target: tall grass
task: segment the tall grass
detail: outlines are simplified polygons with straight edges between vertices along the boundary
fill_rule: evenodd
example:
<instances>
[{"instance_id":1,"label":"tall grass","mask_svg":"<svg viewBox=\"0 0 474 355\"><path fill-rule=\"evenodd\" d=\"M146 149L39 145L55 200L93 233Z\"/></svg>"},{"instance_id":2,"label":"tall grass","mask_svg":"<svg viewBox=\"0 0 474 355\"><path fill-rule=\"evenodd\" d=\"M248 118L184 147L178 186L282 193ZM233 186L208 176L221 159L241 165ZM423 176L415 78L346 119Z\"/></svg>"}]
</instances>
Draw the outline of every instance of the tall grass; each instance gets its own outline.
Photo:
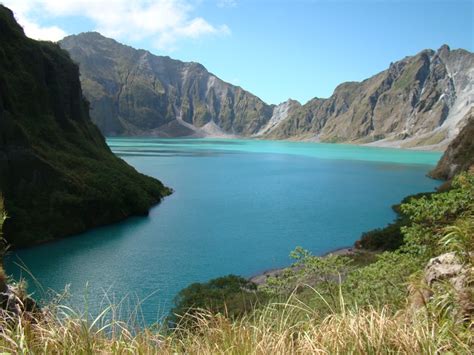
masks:
<instances>
[{"instance_id":1,"label":"tall grass","mask_svg":"<svg viewBox=\"0 0 474 355\"><path fill-rule=\"evenodd\" d=\"M119 354L152 354L156 353L171 354L179 353L206 354L222 353L231 354L264 354L353 353L360 354L394 353L415 354L422 353L431 354L443 352L468 353L473 345L472 335L466 325L453 323L433 313L432 309L426 308L415 311L407 309L394 311L386 307L376 309L372 307L347 309L343 307L324 315L302 302L293 295L284 303L272 303L237 320L232 320L222 314L212 314L206 311L193 312L183 316L176 329L166 333L157 329L147 328L137 331L133 324L117 320L111 315L116 314L111 306L106 307L97 317L87 320L84 316L65 306L56 305L35 315L23 314L16 319L0 318L0 351L8 353ZM340 294L342 305L344 300Z\"/></svg>"}]
</instances>

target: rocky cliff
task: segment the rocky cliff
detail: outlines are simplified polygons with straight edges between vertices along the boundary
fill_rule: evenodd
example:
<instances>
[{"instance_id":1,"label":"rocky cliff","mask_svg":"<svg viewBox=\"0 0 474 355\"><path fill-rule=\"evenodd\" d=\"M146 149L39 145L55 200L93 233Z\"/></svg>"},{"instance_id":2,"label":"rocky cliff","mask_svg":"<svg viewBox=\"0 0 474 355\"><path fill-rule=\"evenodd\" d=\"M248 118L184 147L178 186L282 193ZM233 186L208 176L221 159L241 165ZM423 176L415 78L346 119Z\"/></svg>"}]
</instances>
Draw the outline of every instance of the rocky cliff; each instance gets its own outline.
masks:
<instances>
[{"instance_id":1,"label":"rocky cliff","mask_svg":"<svg viewBox=\"0 0 474 355\"><path fill-rule=\"evenodd\" d=\"M443 150L465 124L464 117L474 101L474 55L466 50L450 50L448 46L442 46L438 51L426 50L391 64L388 69L362 82L347 82L338 86L331 97L326 99L315 98L303 105L291 99L279 105L267 105L257 97L237 87L224 82L197 63L185 63L166 57L156 56L147 51L134 49L95 33L85 33L65 38L60 43L80 65L85 96L91 101L93 119L105 135L188 136L236 136L278 139L307 139L319 141L363 143L399 147L423 147Z\"/></svg>"},{"instance_id":2,"label":"rocky cliff","mask_svg":"<svg viewBox=\"0 0 474 355\"><path fill-rule=\"evenodd\" d=\"M200 64L192 62L186 63L163 56L156 56L145 50L137 50L92 32L67 37L60 42L61 47L69 51L71 56L80 66L82 83L85 95L91 103L91 117L105 135L187 136L232 135L249 136L258 132L272 116L273 106L266 104L257 97L238 87L228 84L209 72Z\"/></svg>"},{"instance_id":3,"label":"rocky cliff","mask_svg":"<svg viewBox=\"0 0 474 355\"><path fill-rule=\"evenodd\" d=\"M158 202L169 191L159 181L140 174L111 152L99 130L90 120L88 103L83 98L77 65L72 62L68 54L56 44L31 40L25 36L23 30L16 22L11 11L0 5L0 190L5 198L6 209L9 215L4 227L5 237L13 246L24 246L83 231L88 228L117 221L133 214L146 214L150 206Z\"/></svg>"},{"instance_id":4,"label":"rocky cliff","mask_svg":"<svg viewBox=\"0 0 474 355\"><path fill-rule=\"evenodd\" d=\"M388 69L362 82L350 82L342 84L336 88L333 95L327 99L314 99L298 108L268 134L267 137L283 139L295 137L334 142L372 143L383 146L406 147L424 146L428 148L442 149L453 139L466 122L464 118L474 102L474 55L464 50L450 50L448 46L443 46L437 51L425 50L416 55L391 64Z\"/></svg>"},{"instance_id":5,"label":"rocky cliff","mask_svg":"<svg viewBox=\"0 0 474 355\"><path fill-rule=\"evenodd\" d=\"M452 179L459 172L468 170L472 167L474 167L474 109L471 109L466 115L465 119L467 123L456 138L451 142L434 170L430 174L433 178L448 180Z\"/></svg>"}]
</instances>

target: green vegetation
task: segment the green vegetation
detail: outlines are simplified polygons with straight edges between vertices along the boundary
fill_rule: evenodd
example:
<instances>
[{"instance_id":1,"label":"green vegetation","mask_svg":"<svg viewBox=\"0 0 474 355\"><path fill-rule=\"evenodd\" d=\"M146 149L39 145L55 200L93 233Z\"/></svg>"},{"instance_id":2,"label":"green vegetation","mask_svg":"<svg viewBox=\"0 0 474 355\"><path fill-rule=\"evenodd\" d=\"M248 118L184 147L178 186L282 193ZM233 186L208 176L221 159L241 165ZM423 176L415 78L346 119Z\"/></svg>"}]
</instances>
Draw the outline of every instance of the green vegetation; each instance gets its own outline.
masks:
<instances>
[{"instance_id":1,"label":"green vegetation","mask_svg":"<svg viewBox=\"0 0 474 355\"><path fill-rule=\"evenodd\" d=\"M7 218L6 210L5 209L3 196L0 193L0 240L3 239L3 225Z\"/></svg>"},{"instance_id":2,"label":"green vegetation","mask_svg":"<svg viewBox=\"0 0 474 355\"><path fill-rule=\"evenodd\" d=\"M6 250L3 235L3 225L7 218L7 216L4 204L4 200L2 195L0 192L0 290L4 290L5 288L6 283L7 279L5 272L2 265L3 265L3 259L5 251Z\"/></svg>"},{"instance_id":3,"label":"green vegetation","mask_svg":"<svg viewBox=\"0 0 474 355\"><path fill-rule=\"evenodd\" d=\"M214 314L220 313L225 315L232 319L236 318L252 311L265 299L265 294L257 290L257 286L253 283L244 278L234 275L228 275L228 276L217 278L205 283L194 283L179 292L175 299L175 305L168 320L172 323L176 325L182 320L186 322L193 319L191 316L197 313L199 309L204 309Z\"/></svg>"},{"instance_id":4,"label":"green vegetation","mask_svg":"<svg viewBox=\"0 0 474 355\"><path fill-rule=\"evenodd\" d=\"M401 247L404 243L404 239L402 231L402 227L407 226L410 222L408 216L402 212L401 205L410 202L411 200L420 198L424 196L428 196L432 193L421 193L405 197L400 204L392 206L392 208L397 215L395 221L382 228L379 228L363 233L360 239L355 244L356 248L367 250L382 251L392 251Z\"/></svg>"},{"instance_id":5,"label":"green vegetation","mask_svg":"<svg viewBox=\"0 0 474 355\"><path fill-rule=\"evenodd\" d=\"M474 175L466 173L457 177L452 184L452 190L440 193L419 195L415 198L411 198L400 206L405 220L400 228L403 236L403 243L397 250L380 254L375 262L367 266L359 268L344 267L347 263L346 257L331 257L324 260L304 253L303 266L299 268L300 279L311 281L315 275L326 275L330 281L319 282L317 278L313 285L317 285L319 292L322 286L325 293L334 294L334 289L340 286L345 297L345 307L352 306L376 305L385 306L389 305L395 309L400 309L406 301L407 293L407 284L413 274L422 270L429 259L446 252L455 251L462 260L471 265L472 261L468 253L473 251L474 233ZM319 267L315 269L314 265L324 265ZM335 272L342 278L335 277ZM302 255L301 250L297 254Z\"/></svg>"},{"instance_id":6,"label":"green vegetation","mask_svg":"<svg viewBox=\"0 0 474 355\"><path fill-rule=\"evenodd\" d=\"M355 247L370 250L395 250L399 248L403 243L403 235L401 231L401 227L405 225L406 222L407 221L399 217L395 222L391 223L385 227L381 228L378 228L362 234L361 239L356 242Z\"/></svg>"},{"instance_id":7,"label":"green vegetation","mask_svg":"<svg viewBox=\"0 0 474 355\"><path fill-rule=\"evenodd\" d=\"M22 28L16 23L10 9L0 6L0 131L0 185L10 217L5 223L4 229L5 237L12 246L24 246L81 232L88 228L118 221L134 214L146 214L150 207L171 191L156 180L140 174L112 153L106 144L104 138L90 120L88 104L82 95L78 68L58 45L48 42L38 42L25 37Z\"/></svg>"},{"instance_id":8,"label":"green vegetation","mask_svg":"<svg viewBox=\"0 0 474 355\"><path fill-rule=\"evenodd\" d=\"M405 67L403 69L402 75L394 82L393 87L396 90L407 90L414 82L416 78L416 76L421 67L424 63L416 61L414 62L409 64Z\"/></svg>"}]
</instances>

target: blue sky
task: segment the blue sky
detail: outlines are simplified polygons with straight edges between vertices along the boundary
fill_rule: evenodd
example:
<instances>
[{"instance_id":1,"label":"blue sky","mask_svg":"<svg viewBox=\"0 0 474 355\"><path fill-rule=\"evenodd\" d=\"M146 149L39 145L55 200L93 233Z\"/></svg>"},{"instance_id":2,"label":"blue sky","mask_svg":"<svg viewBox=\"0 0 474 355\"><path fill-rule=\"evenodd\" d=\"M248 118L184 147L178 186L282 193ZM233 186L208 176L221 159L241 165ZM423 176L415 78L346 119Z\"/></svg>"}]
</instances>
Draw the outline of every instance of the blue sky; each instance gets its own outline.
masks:
<instances>
[{"instance_id":1,"label":"blue sky","mask_svg":"<svg viewBox=\"0 0 474 355\"><path fill-rule=\"evenodd\" d=\"M312 97L329 97L336 86L345 81L362 80L388 67L389 63L428 48L438 49L444 42L452 48L463 48L474 51L474 1L448 0L386 0L334 1L324 0L155 0L102 0L0 0L15 11L29 36L56 40L66 34L97 30L122 42L140 48L145 48L158 55L168 55L179 60L200 62L212 73L255 94L268 103L278 103L291 97L304 103Z\"/></svg>"}]
</instances>

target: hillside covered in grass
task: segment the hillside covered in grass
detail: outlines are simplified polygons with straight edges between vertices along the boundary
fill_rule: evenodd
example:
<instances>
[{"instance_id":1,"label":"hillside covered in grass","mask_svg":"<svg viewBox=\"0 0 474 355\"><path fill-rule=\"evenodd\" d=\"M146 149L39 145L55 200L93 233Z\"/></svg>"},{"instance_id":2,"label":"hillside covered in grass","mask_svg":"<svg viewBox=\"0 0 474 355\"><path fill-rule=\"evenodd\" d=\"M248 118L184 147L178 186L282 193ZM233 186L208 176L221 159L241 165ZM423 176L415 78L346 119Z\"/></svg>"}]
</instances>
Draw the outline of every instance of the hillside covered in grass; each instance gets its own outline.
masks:
<instances>
[{"instance_id":1,"label":"hillside covered in grass","mask_svg":"<svg viewBox=\"0 0 474 355\"><path fill-rule=\"evenodd\" d=\"M0 186L10 218L5 223L5 237L13 246L24 246L84 231L88 228L118 221L130 215L146 214L149 208L170 192L159 181L141 174L113 154L106 144L104 138L89 118L89 106L82 94L78 67L58 45L48 42L37 42L26 37L21 27L17 24L11 11L0 5Z\"/></svg>"}]
</instances>

